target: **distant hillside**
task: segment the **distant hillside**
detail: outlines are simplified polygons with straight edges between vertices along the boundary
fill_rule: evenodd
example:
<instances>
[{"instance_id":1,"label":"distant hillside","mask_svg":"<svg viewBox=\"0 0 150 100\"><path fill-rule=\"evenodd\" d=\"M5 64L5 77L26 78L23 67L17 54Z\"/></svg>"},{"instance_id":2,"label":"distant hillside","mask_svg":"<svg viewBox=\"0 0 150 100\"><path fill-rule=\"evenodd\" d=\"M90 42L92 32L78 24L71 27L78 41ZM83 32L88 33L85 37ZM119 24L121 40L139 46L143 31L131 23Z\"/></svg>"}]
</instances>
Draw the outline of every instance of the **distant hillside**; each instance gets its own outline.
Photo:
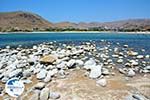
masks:
<instances>
[{"instance_id":1,"label":"distant hillside","mask_svg":"<svg viewBox=\"0 0 150 100\"><path fill-rule=\"evenodd\" d=\"M19 12L12 12L0 13L0 31L36 31L133 31L131 32L138 31L150 31L150 19L134 19L118 21L111 22L107 22L103 23L97 22L86 23L84 22L76 23L66 22L54 23L48 22L48 21L44 19L40 16L39 15L27 12L17 11Z\"/></svg>"},{"instance_id":2,"label":"distant hillside","mask_svg":"<svg viewBox=\"0 0 150 100\"><path fill-rule=\"evenodd\" d=\"M4 31L8 31L19 30L17 31L21 30L25 31L40 30L45 30L43 29L51 27L53 26L52 23L49 22L44 19L38 15L31 13L27 12L23 12L19 11L20 12L14 12L0 13L0 29Z\"/></svg>"}]
</instances>

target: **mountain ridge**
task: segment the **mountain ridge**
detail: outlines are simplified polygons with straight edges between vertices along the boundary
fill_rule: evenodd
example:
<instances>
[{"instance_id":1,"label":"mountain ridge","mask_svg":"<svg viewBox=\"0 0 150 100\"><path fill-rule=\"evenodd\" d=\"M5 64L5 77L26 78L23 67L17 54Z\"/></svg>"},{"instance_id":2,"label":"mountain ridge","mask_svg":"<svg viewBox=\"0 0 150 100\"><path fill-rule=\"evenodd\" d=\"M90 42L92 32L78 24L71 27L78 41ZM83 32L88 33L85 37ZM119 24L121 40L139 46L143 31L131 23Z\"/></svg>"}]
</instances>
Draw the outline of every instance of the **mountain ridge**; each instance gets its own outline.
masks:
<instances>
[{"instance_id":1,"label":"mountain ridge","mask_svg":"<svg viewBox=\"0 0 150 100\"><path fill-rule=\"evenodd\" d=\"M67 21L65 22L53 23L48 21L42 17L37 14L36 14L29 12L20 11L16 11L14 12L1 12L0 15L0 31L4 32L23 31L60 31L70 31L74 30L81 31L150 31L150 19L133 19L121 20L109 22L92 22L86 23L88 22L82 22L76 23Z\"/></svg>"}]
</instances>

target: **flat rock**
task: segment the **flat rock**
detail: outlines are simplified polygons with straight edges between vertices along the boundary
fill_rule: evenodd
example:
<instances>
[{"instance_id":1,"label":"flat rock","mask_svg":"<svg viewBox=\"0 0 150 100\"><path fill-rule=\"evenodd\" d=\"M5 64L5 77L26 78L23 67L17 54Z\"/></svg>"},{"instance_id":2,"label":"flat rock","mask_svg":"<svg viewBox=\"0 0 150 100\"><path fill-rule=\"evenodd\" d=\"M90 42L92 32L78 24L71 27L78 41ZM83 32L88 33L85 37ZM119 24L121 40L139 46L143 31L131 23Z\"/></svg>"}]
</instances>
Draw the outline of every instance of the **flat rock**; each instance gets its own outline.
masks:
<instances>
[{"instance_id":1,"label":"flat rock","mask_svg":"<svg viewBox=\"0 0 150 100\"><path fill-rule=\"evenodd\" d=\"M57 59L58 58L54 55L46 55L40 58L40 60L41 63L50 63L50 64L56 61Z\"/></svg>"}]
</instances>

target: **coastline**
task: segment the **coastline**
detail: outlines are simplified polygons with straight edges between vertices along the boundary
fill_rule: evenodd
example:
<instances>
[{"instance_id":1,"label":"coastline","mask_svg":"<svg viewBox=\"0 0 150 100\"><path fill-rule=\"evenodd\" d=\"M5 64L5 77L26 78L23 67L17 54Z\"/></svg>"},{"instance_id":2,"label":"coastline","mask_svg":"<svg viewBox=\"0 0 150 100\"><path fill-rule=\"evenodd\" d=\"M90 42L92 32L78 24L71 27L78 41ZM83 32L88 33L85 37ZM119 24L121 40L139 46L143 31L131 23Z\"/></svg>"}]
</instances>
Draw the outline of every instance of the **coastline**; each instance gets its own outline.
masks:
<instances>
[{"instance_id":1,"label":"coastline","mask_svg":"<svg viewBox=\"0 0 150 100\"><path fill-rule=\"evenodd\" d=\"M118 34L150 34L150 32L121 32L107 31L65 31L61 32L51 31L38 31L34 32L0 32L0 34L14 34L12 33L20 34L21 33L25 34L36 33L34 34L41 33L110 33L115 34L113 33Z\"/></svg>"}]
</instances>

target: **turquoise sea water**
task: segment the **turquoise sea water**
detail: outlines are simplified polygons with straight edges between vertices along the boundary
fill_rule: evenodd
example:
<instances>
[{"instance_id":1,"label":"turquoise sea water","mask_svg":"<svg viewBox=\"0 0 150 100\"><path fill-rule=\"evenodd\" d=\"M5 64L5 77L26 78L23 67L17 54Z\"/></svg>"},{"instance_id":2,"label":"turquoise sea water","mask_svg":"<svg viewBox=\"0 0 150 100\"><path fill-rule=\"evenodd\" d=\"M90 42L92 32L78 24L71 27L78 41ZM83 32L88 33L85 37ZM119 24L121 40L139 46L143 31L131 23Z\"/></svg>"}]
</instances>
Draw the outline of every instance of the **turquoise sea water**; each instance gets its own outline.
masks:
<instances>
[{"instance_id":1,"label":"turquoise sea water","mask_svg":"<svg viewBox=\"0 0 150 100\"><path fill-rule=\"evenodd\" d=\"M66 43L73 43L77 44L82 42L85 41L95 41L97 42L101 40L106 40L110 42L115 43L119 42L121 44L127 44L131 47L133 47L139 49L145 49L149 54L150 50L150 34L136 34L118 33L84 33L36 33L15 33L11 34L7 33L9 34L0 34L0 47L2 48L6 46L6 45L15 46L21 45L24 46L33 46L31 45L36 44L44 42L54 41Z\"/></svg>"}]
</instances>

